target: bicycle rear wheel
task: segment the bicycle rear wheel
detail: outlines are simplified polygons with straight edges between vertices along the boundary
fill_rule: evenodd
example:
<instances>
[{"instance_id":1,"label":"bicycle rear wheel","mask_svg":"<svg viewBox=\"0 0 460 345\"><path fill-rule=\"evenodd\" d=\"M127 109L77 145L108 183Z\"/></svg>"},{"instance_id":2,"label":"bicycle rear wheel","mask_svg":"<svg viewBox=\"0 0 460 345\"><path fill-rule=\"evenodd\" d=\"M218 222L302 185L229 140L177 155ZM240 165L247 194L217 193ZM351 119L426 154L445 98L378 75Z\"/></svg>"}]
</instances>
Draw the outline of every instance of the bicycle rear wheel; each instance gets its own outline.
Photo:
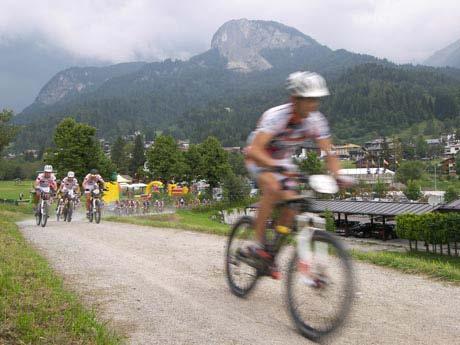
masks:
<instances>
[{"instance_id":1,"label":"bicycle rear wheel","mask_svg":"<svg viewBox=\"0 0 460 345\"><path fill-rule=\"evenodd\" d=\"M342 243L334 236L324 231L315 231L311 240L311 248L312 258L307 267L302 263L295 252L290 262L287 280L287 288L288 308L297 328L302 335L316 342L335 331L342 325L350 310L354 294L354 281L351 261Z\"/></svg>"},{"instance_id":2,"label":"bicycle rear wheel","mask_svg":"<svg viewBox=\"0 0 460 345\"><path fill-rule=\"evenodd\" d=\"M254 219L250 217L245 216L235 223L230 233L228 240L226 252L226 260L225 264L227 281L232 292L234 294L239 297L245 297L255 286L260 275L257 269L246 262L240 254L240 253L254 238Z\"/></svg>"}]
</instances>

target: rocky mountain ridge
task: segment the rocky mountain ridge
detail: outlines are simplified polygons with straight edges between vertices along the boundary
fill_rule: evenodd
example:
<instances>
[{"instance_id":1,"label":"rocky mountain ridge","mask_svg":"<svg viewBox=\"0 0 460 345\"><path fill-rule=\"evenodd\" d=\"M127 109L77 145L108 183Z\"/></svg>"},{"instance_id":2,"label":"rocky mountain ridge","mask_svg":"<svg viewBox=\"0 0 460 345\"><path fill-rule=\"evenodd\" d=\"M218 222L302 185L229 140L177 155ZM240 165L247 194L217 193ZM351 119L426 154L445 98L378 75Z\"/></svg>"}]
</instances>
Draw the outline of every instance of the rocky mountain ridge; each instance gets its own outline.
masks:
<instances>
[{"instance_id":1,"label":"rocky mountain ridge","mask_svg":"<svg viewBox=\"0 0 460 345\"><path fill-rule=\"evenodd\" d=\"M263 55L263 50L278 49L285 49L290 50L313 45L319 45L316 41L297 30L286 26L276 22L271 22L255 20L240 19L227 22L219 28L212 38L211 48L218 50L221 56L227 59L227 68L233 70L243 72L249 72L269 69L273 67L270 63Z\"/></svg>"},{"instance_id":2,"label":"rocky mountain ridge","mask_svg":"<svg viewBox=\"0 0 460 345\"><path fill-rule=\"evenodd\" d=\"M439 67L443 67L447 66L451 67L460 68L460 39L442 49L437 51L427 59L425 60L425 64L430 66Z\"/></svg>"}]
</instances>

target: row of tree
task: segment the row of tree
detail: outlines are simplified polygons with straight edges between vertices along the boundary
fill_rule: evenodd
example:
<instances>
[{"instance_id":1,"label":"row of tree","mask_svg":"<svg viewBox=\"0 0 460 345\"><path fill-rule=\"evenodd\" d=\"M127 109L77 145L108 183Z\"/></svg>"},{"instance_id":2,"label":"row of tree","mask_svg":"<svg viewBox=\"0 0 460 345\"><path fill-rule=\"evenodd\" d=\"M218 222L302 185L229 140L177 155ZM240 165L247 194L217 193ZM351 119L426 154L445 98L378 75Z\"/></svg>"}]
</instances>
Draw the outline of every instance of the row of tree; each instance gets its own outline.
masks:
<instances>
[{"instance_id":1,"label":"row of tree","mask_svg":"<svg viewBox=\"0 0 460 345\"><path fill-rule=\"evenodd\" d=\"M446 247L448 256L453 253L458 256L458 242L460 242L460 215L457 213L436 213L432 212L421 215L408 214L398 215L396 219L397 224L396 229L398 237L409 240L410 248L417 250L419 249L418 245L420 241L424 242L426 251L430 251L428 244L432 244L432 251L443 253L444 247Z\"/></svg>"}]
</instances>

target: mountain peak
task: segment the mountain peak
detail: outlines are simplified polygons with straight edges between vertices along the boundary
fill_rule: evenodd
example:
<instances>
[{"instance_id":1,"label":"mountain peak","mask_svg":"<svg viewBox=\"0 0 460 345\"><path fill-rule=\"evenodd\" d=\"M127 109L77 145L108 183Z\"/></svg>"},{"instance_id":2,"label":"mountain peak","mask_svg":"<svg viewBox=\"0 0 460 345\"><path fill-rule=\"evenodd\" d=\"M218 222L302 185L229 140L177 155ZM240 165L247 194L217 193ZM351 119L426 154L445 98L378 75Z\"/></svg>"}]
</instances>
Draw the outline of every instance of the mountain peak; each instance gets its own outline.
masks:
<instances>
[{"instance_id":1,"label":"mountain peak","mask_svg":"<svg viewBox=\"0 0 460 345\"><path fill-rule=\"evenodd\" d=\"M306 46L315 45L319 45L316 41L295 29L273 21L252 20L244 19L239 19L226 22L219 28L212 38L211 47L218 50L220 55L228 59L227 68L244 72L270 69L272 66L262 55L262 51L266 49L293 49Z\"/></svg>"}]
</instances>

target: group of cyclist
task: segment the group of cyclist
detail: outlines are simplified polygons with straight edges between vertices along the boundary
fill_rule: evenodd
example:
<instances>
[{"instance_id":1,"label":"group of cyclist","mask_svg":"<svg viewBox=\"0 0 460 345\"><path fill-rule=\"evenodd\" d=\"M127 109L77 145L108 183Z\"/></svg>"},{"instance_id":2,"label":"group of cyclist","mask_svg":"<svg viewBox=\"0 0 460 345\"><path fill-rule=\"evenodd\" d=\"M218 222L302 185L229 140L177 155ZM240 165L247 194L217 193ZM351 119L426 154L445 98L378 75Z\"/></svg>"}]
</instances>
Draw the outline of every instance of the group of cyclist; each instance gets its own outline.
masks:
<instances>
[{"instance_id":1,"label":"group of cyclist","mask_svg":"<svg viewBox=\"0 0 460 345\"><path fill-rule=\"evenodd\" d=\"M56 195L60 198L64 198L71 194L75 195L76 199L80 194L80 187L77 179L73 171L69 171L66 176L59 184L53 171L53 167L50 165L45 165L43 172L39 173L34 183L35 193L33 202L36 208L43 190L49 188L50 195ZM99 173L96 169L92 169L85 177L82 183L82 187L84 191L86 199L86 211L88 216L89 212L91 199L91 193L94 189L103 187L105 182Z\"/></svg>"},{"instance_id":2,"label":"group of cyclist","mask_svg":"<svg viewBox=\"0 0 460 345\"><path fill-rule=\"evenodd\" d=\"M163 212L164 208L164 201L156 199L153 203L150 199L144 199L140 201L138 200L129 199L127 200L120 200L115 202L115 213L118 215L123 215L144 214L149 213L152 211L159 213Z\"/></svg>"}]
</instances>

